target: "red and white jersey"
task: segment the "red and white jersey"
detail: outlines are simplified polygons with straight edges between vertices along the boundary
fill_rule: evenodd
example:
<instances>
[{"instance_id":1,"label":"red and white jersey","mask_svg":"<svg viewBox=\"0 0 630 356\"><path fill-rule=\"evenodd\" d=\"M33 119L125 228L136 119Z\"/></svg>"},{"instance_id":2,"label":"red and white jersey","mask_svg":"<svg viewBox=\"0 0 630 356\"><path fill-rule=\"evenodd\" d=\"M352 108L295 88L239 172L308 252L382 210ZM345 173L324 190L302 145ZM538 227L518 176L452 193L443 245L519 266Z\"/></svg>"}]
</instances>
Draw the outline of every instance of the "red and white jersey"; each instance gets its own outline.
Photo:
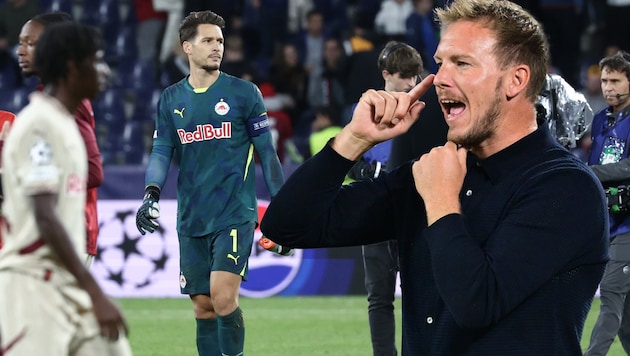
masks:
<instances>
[{"instance_id":1,"label":"red and white jersey","mask_svg":"<svg viewBox=\"0 0 630 356\"><path fill-rule=\"evenodd\" d=\"M68 234L78 255L83 256L86 251L86 234L84 212L86 196L87 162L85 145L74 118L56 99L42 92L33 92L30 102L18 115L4 144L2 155L3 173L2 183L5 196L2 208L4 219L2 226L3 247L0 251L0 269L7 268L38 272L45 268L58 269L59 263L58 258L42 237L36 224L31 196L44 193L56 194L58 198L56 212Z\"/></svg>"}]
</instances>

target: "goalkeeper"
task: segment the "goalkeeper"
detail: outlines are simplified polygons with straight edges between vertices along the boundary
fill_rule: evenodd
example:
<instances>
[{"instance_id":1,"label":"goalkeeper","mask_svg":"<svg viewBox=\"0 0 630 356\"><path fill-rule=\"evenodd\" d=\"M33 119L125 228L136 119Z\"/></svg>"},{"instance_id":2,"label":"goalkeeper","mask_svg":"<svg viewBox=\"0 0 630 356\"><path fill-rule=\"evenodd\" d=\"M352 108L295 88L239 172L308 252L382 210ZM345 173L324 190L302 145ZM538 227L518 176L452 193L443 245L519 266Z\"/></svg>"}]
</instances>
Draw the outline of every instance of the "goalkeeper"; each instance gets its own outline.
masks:
<instances>
[{"instance_id":1,"label":"goalkeeper","mask_svg":"<svg viewBox=\"0 0 630 356\"><path fill-rule=\"evenodd\" d=\"M152 150L146 171L144 200L137 213L137 227L142 234L155 231L158 227L160 191L165 182L172 157L179 165L177 188L178 209L177 226L180 250L180 281L181 293L190 295L197 324L196 333L197 350L200 355L243 355L245 333L242 313L238 303L241 280L247 280L248 265L257 219L257 204L255 180L254 150L258 155L267 187L272 197L276 194L283 182L282 168L273 145L268 120L261 93L254 84L229 75L219 70L224 48L222 29L225 25L224 18L210 11L190 12L182 22L179 30L180 42L189 59L190 75L165 89L160 97Z\"/></svg>"}]
</instances>

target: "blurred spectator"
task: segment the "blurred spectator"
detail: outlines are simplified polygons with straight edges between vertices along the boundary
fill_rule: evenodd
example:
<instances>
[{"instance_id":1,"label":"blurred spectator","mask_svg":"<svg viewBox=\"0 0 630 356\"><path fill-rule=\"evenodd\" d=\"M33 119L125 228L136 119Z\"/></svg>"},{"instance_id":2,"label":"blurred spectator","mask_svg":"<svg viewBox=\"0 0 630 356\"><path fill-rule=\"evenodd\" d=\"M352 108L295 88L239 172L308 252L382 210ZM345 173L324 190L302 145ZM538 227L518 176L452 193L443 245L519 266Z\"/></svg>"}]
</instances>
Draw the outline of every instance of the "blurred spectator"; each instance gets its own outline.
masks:
<instances>
[{"instance_id":1,"label":"blurred spectator","mask_svg":"<svg viewBox=\"0 0 630 356\"><path fill-rule=\"evenodd\" d=\"M439 39L439 30L433 20L433 0L413 0L413 11L406 20L406 43L412 46L420 53L425 67L429 72L436 73L438 68L433 57L436 50Z\"/></svg>"},{"instance_id":2,"label":"blurred spectator","mask_svg":"<svg viewBox=\"0 0 630 356\"><path fill-rule=\"evenodd\" d=\"M340 113L336 107L332 106L323 106L315 109L315 119L311 125L311 133L309 137L309 150L310 156L314 155L320 151L326 144L329 140L342 130L340 118Z\"/></svg>"},{"instance_id":3,"label":"blurred spectator","mask_svg":"<svg viewBox=\"0 0 630 356\"><path fill-rule=\"evenodd\" d=\"M322 64L318 73L314 73L310 76L308 103L311 108L332 105L339 107L343 106L344 102L344 90L346 58L342 44L337 38L329 38L324 43L324 48L323 57L321 60Z\"/></svg>"},{"instance_id":4,"label":"blurred spectator","mask_svg":"<svg viewBox=\"0 0 630 356\"><path fill-rule=\"evenodd\" d=\"M281 96L276 94L275 89L271 83L266 82L261 84L259 86L270 123L273 142L279 159L281 163L284 163L286 152L285 147L292 134L292 127L291 120L287 112L283 110L284 102L284 98Z\"/></svg>"},{"instance_id":5,"label":"blurred spectator","mask_svg":"<svg viewBox=\"0 0 630 356\"><path fill-rule=\"evenodd\" d=\"M300 138L306 137L310 134L311 124L315 118L315 112L314 108L328 106L343 107L345 98L344 89L345 79L346 59L341 42L338 39L330 38L325 41L323 58L320 60L322 64L312 73L309 78L308 107L299 113L298 117L294 118L294 132L296 144L300 150Z\"/></svg>"},{"instance_id":6,"label":"blurred spectator","mask_svg":"<svg viewBox=\"0 0 630 356\"><path fill-rule=\"evenodd\" d=\"M294 36L300 33L306 26L307 15L309 11L313 9L313 0L288 0L288 12L287 31L289 36Z\"/></svg>"},{"instance_id":7,"label":"blurred spectator","mask_svg":"<svg viewBox=\"0 0 630 356\"><path fill-rule=\"evenodd\" d=\"M348 38L344 40L344 50L347 55L351 55L355 53L374 50L376 40L376 36L370 24L365 21L360 15L357 15L353 21L352 26L349 31Z\"/></svg>"},{"instance_id":8,"label":"blurred spectator","mask_svg":"<svg viewBox=\"0 0 630 356\"><path fill-rule=\"evenodd\" d=\"M25 23L40 12L38 2L38 0L5 0L7 1L0 5L0 51L8 51L11 53L15 53L14 49L18 43L19 34L24 23Z\"/></svg>"},{"instance_id":9,"label":"blurred spectator","mask_svg":"<svg viewBox=\"0 0 630 356\"><path fill-rule=\"evenodd\" d=\"M605 15L606 9L606 5L605 1L597 0L585 0L585 26L582 32L581 45L582 54L586 58L599 59L601 55L605 52L605 48L607 44L605 29L606 31L606 20Z\"/></svg>"},{"instance_id":10,"label":"blurred spectator","mask_svg":"<svg viewBox=\"0 0 630 356\"><path fill-rule=\"evenodd\" d=\"M605 19L606 28L605 32L606 48L604 56L609 56L615 54L618 50L622 50L630 52L630 28L626 22L630 19L630 0L606 0Z\"/></svg>"},{"instance_id":11,"label":"blurred spectator","mask_svg":"<svg viewBox=\"0 0 630 356\"><path fill-rule=\"evenodd\" d=\"M261 58L265 59L272 58L277 48L288 39L288 16L289 0L244 0L242 11L242 34L247 58Z\"/></svg>"},{"instance_id":12,"label":"blurred spectator","mask_svg":"<svg viewBox=\"0 0 630 356\"><path fill-rule=\"evenodd\" d=\"M354 12L352 18L355 19L359 18L364 19L365 22L370 24L369 29L374 29L374 20L381 7L382 1L384 0L356 0L355 5Z\"/></svg>"},{"instance_id":13,"label":"blurred spectator","mask_svg":"<svg viewBox=\"0 0 630 356\"><path fill-rule=\"evenodd\" d=\"M351 117L352 107L359 99L364 91L370 88L377 88L382 86L382 77L378 68L377 63L378 57L383 45L370 39L370 31L362 27L357 26L354 31L358 30L364 35L355 37L354 42L358 43L362 46L361 50L352 52L348 57L345 72L345 82L344 86L345 100L341 115L342 125L345 125Z\"/></svg>"},{"instance_id":14,"label":"blurred spectator","mask_svg":"<svg viewBox=\"0 0 630 356\"><path fill-rule=\"evenodd\" d=\"M549 41L551 64L572 87L576 88L580 88L579 73L580 41L582 30L582 17L584 13L584 0L540 0L541 20Z\"/></svg>"},{"instance_id":15,"label":"blurred spectator","mask_svg":"<svg viewBox=\"0 0 630 356\"><path fill-rule=\"evenodd\" d=\"M189 74L189 65L188 58L180 44L178 42L172 46L172 52L168 59L163 63L160 83L162 87L166 87L179 81Z\"/></svg>"},{"instance_id":16,"label":"blurred spectator","mask_svg":"<svg viewBox=\"0 0 630 356\"><path fill-rule=\"evenodd\" d=\"M167 13L167 18L161 45L159 46L160 50L159 60L163 64L171 54L173 45L179 42L179 34L178 29L183 17L184 0L152 0L154 9L157 11L161 11Z\"/></svg>"},{"instance_id":17,"label":"blurred spectator","mask_svg":"<svg viewBox=\"0 0 630 356\"><path fill-rule=\"evenodd\" d=\"M298 54L299 59L303 64L305 68L309 73L313 73L320 69L323 55L323 48L324 38L323 27L324 19L322 13L314 9L307 14L306 28L297 35L294 41Z\"/></svg>"},{"instance_id":18,"label":"blurred spectator","mask_svg":"<svg viewBox=\"0 0 630 356\"><path fill-rule=\"evenodd\" d=\"M298 54L294 45L290 43L286 43L277 49L270 66L269 73L269 79L279 94L286 94L290 100L287 100L283 109L289 113L293 122L297 117L297 115L307 108L306 96L308 84L308 73L302 64L298 61Z\"/></svg>"},{"instance_id":19,"label":"blurred spectator","mask_svg":"<svg viewBox=\"0 0 630 356\"><path fill-rule=\"evenodd\" d=\"M598 64L592 64L586 68L584 76L583 88L581 91L587 101L593 112L597 112L604 108L608 105L603 95L601 87L601 73Z\"/></svg>"},{"instance_id":20,"label":"blurred spectator","mask_svg":"<svg viewBox=\"0 0 630 356\"><path fill-rule=\"evenodd\" d=\"M375 31L385 37L385 41L391 40L404 41L406 32L405 23L406 20L413 11L413 6L410 0L383 0L381 7L375 18L374 23Z\"/></svg>"},{"instance_id":21,"label":"blurred spectator","mask_svg":"<svg viewBox=\"0 0 630 356\"><path fill-rule=\"evenodd\" d=\"M225 43L224 55L220 70L232 75L252 82L257 82L258 80L257 70L251 61L246 60L245 54L243 46L243 41L241 37L235 34L226 36Z\"/></svg>"},{"instance_id":22,"label":"blurred spectator","mask_svg":"<svg viewBox=\"0 0 630 356\"><path fill-rule=\"evenodd\" d=\"M148 60L155 64L158 64L160 50L164 35L165 28L168 15L163 11L156 11L153 5L153 0L134 0L134 4L137 21L136 39L138 58L142 60Z\"/></svg>"},{"instance_id":23,"label":"blurred spectator","mask_svg":"<svg viewBox=\"0 0 630 356\"><path fill-rule=\"evenodd\" d=\"M314 8L315 8L322 13L324 20L324 32L327 36L340 37L349 25L349 17L348 4L347 0L313 0Z\"/></svg>"},{"instance_id":24,"label":"blurred spectator","mask_svg":"<svg viewBox=\"0 0 630 356\"><path fill-rule=\"evenodd\" d=\"M202 11L209 9L216 13L221 15L225 20L226 24L224 31L224 35L233 33L234 28L239 26L235 23L240 21L243 13L243 9L245 0L185 0L184 13L187 14L191 12Z\"/></svg>"}]
</instances>

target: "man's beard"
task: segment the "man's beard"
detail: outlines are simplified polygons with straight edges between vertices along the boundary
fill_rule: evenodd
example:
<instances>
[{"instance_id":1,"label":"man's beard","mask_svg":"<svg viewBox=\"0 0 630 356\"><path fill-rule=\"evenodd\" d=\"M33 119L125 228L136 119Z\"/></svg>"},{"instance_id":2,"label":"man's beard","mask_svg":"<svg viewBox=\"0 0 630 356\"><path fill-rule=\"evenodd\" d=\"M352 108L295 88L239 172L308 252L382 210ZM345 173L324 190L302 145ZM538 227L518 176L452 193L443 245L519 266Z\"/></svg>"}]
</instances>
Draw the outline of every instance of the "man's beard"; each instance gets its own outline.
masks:
<instances>
[{"instance_id":1,"label":"man's beard","mask_svg":"<svg viewBox=\"0 0 630 356\"><path fill-rule=\"evenodd\" d=\"M480 121L474 124L471 130L460 137L448 138L452 141L466 148L470 148L478 146L483 142L494 135L497 121L501 112L499 108L501 103L501 99L499 95L499 89L502 85L502 79L499 79L495 89L495 96L487 111L480 117Z\"/></svg>"},{"instance_id":2,"label":"man's beard","mask_svg":"<svg viewBox=\"0 0 630 356\"><path fill-rule=\"evenodd\" d=\"M206 72L210 73L218 70L219 69L219 65L203 65L200 67L206 71Z\"/></svg>"}]
</instances>

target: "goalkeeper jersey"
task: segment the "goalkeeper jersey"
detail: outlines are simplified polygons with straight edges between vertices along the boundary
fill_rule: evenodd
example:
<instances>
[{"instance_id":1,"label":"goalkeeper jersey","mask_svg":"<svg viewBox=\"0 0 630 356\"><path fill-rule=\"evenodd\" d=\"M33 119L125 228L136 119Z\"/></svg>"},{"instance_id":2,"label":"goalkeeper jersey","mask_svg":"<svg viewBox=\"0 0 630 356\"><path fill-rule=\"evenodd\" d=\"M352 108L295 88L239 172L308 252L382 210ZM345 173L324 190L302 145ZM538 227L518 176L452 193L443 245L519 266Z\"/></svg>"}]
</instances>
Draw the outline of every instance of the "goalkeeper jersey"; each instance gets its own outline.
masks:
<instances>
[{"instance_id":1,"label":"goalkeeper jersey","mask_svg":"<svg viewBox=\"0 0 630 356\"><path fill-rule=\"evenodd\" d=\"M266 140L256 140L257 145L273 145L269 131L267 118L262 96L256 86L249 82L221 72L216 82L206 89L194 89L189 83L187 77L169 87L162 93L158 106L154 146L164 145L174 149L174 158L179 167L177 189L178 204L177 227L179 233L188 236L202 236L214 231L252 221L257 221L257 206L254 157L254 137L269 136ZM259 146L255 150L264 148Z\"/></svg>"}]
</instances>

